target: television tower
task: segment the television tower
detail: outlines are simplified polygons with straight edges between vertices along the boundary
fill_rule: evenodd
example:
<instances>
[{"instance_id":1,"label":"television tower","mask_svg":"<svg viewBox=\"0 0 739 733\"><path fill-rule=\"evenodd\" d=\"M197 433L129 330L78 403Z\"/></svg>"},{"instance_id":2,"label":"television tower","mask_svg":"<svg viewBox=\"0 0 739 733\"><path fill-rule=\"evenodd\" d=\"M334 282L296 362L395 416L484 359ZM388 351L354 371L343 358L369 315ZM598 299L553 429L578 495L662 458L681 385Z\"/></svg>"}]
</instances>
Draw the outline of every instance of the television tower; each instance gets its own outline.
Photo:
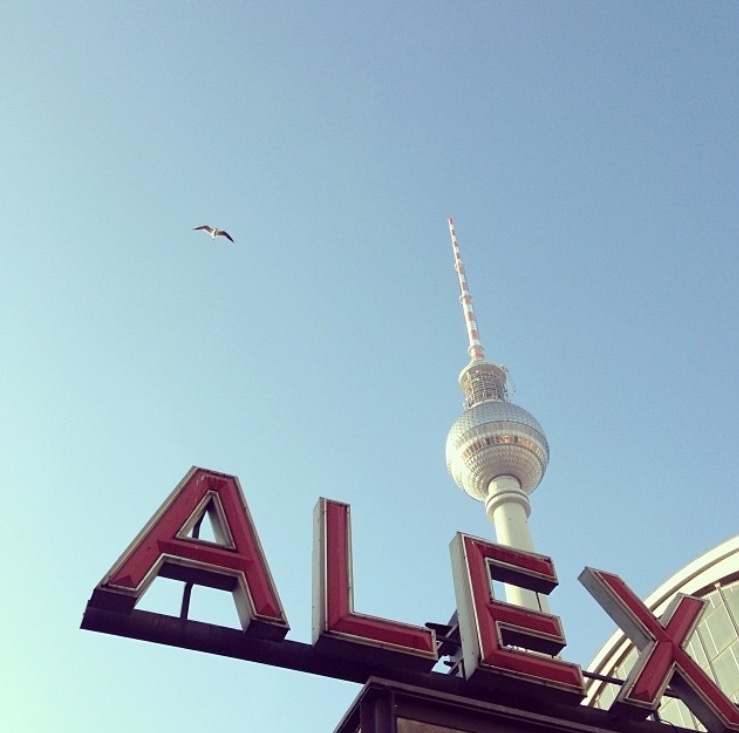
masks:
<instances>
[{"instance_id":1,"label":"television tower","mask_svg":"<svg viewBox=\"0 0 739 733\"><path fill-rule=\"evenodd\" d=\"M461 292L460 301L464 312L471 362L460 372L459 385L464 396L464 411L451 427L446 444L446 466L458 486L475 499L484 503L487 515L494 526L498 543L526 551L535 551L528 521L531 509L529 495L540 483L548 463L549 447L542 427L530 413L508 400L507 373L503 366L485 359L485 351L481 342L453 221L450 217L448 221L456 270ZM525 607L546 610L544 600L532 591L506 585L505 589L507 601Z\"/></svg>"}]
</instances>

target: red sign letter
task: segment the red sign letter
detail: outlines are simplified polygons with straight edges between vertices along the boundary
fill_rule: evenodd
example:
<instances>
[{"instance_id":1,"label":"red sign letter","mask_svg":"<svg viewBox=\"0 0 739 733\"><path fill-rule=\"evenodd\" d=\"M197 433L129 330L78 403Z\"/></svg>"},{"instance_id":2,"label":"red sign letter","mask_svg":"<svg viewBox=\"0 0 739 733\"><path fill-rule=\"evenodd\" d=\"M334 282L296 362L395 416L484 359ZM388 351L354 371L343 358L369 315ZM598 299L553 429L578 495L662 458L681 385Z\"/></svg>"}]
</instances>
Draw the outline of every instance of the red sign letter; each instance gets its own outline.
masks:
<instances>
[{"instance_id":1,"label":"red sign letter","mask_svg":"<svg viewBox=\"0 0 739 733\"><path fill-rule=\"evenodd\" d=\"M583 695L583 679L579 665L525 651L532 650L551 655L557 654L566 644L559 617L494 600L491 580L496 579L548 595L558 583L552 561L547 557L495 544L458 533L451 545L453 569L463 653L465 676L469 679L477 675L488 676L502 683L510 679L519 685L525 681L539 688L546 686L570 699L579 700Z\"/></svg>"},{"instance_id":2,"label":"red sign letter","mask_svg":"<svg viewBox=\"0 0 739 733\"><path fill-rule=\"evenodd\" d=\"M243 629L251 634L274 639L283 639L289 627L237 477L194 468L187 474L97 587L95 593L99 604L129 613L157 575L232 591ZM210 542L189 537L192 528L206 513L210 516L217 542Z\"/></svg>"},{"instance_id":3,"label":"red sign letter","mask_svg":"<svg viewBox=\"0 0 739 733\"><path fill-rule=\"evenodd\" d=\"M658 708L662 694L670 681L674 690L711 733L739 730L739 710L723 693L683 648L698 622L706 602L695 597L678 594L659 621L628 587L620 577L606 572L586 567L579 577L580 581L641 652L625 683L614 701L612 708L615 712L643 718Z\"/></svg>"},{"instance_id":4,"label":"red sign letter","mask_svg":"<svg viewBox=\"0 0 739 733\"><path fill-rule=\"evenodd\" d=\"M339 654L357 654L357 645L362 645L362 653L367 660L426 671L430 671L438 659L434 632L426 628L356 613L353 608L353 583L351 557L350 509L348 505L321 498L315 508L313 596L313 640L316 648Z\"/></svg>"}]
</instances>

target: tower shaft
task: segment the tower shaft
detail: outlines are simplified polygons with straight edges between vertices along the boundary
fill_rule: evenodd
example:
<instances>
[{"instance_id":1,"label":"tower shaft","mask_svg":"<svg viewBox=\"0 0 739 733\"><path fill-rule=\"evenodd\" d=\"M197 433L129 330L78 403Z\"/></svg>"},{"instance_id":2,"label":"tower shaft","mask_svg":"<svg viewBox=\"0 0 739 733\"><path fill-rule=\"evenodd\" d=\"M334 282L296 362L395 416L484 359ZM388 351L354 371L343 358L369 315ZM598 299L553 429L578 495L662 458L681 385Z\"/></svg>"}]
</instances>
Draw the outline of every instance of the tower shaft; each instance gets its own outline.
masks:
<instances>
[{"instance_id":1,"label":"tower shaft","mask_svg":"<svg viewBox=\"0 0 739 733\"><path fill-rule=\"evenodd\" d=\"M535 552L533 539L528 522L531 509L530 502L517 479L511 476L501 476L490 481L485 502L487 516L495 528L496 538L499 544L530 552ZM504 583L505 598L509 603L536 610L549 611L546 597L533 591Z\"/></svg>"}]
</instances>

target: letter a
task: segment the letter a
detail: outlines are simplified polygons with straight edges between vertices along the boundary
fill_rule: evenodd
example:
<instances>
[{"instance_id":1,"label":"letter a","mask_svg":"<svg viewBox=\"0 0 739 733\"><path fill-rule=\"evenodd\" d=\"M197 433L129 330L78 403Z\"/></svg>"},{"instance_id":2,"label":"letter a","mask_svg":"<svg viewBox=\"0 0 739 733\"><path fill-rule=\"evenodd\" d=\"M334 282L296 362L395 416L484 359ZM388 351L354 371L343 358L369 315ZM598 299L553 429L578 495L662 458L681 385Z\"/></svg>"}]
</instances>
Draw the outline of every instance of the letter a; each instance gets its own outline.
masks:
<instances>
[{"instance_id":1,"label":"letter a","mask_svg":"<svg viewBox=\"0 0 739 733\"><path fill-rule=\"evenodd\" d=\"M194 467L187 474L95 589L91 603L96 606L129 614L155 578L160 576L232 591L243 630L250 635L279 640L285 637L289 627L241 488L236 477ZM194 525L207 513L212 521L216 542L205 541L188 536Z\"/></svg>"}]
</instances>

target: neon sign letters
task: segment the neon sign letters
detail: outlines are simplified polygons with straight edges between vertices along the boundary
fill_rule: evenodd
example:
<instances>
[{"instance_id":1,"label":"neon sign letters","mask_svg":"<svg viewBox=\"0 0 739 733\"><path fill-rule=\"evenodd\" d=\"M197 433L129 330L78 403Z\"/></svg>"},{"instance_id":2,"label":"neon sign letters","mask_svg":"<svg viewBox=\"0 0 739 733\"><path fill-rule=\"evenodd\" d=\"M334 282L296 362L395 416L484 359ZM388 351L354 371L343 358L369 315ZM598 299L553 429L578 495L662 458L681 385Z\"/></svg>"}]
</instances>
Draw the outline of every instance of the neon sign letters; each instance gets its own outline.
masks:
<instances>
[{"instance_id":1,"label":"neon sign letters","mask_svg":"<svg viewBox=\"0 0 739 733\"><path fill-rule=\"evenodd\" d=\"M439 643L433 629L362 614L354 609L349 505L321 498L315 508L313 570L313 639L310 647L285 640L290 627L237 477L193 467L95 588L86 615L98 611L124 619L134 614L135 605L156 577L166 577L232 592L241 626L241 634L257 647L256 660L271 664L280 650L299 647L301 658L292 666L321 674L332 660L339 660L337 677L342 675L341 659L361 658L363 672L389 674L398 669L429 674L439 660ZM559 583L550 557L517 550L459 533L450 544L460 639L462 676L471 683L528 694L541 693L565 703L580 704L585 693L581 667L556 656L567 644L559 617L506 603L493 597L492 579L548 595ZM663 617L658 620L617 575L586 567L578 579L640 650L637 661L610 709L621 717L643 719L656 710L668 683L711 733L739 732L739 710L683 649L700 616L706 601L689 596L678 596ZM215 542L198 539L192 531L207 514L213 527ZM190 647L213 652L207 632ZM161 642L156 632L145 631L139 637ZM228 653L222 641L218 653ZM85 620L82 627L96 628Z\"/></svg>"}]
</instances>

